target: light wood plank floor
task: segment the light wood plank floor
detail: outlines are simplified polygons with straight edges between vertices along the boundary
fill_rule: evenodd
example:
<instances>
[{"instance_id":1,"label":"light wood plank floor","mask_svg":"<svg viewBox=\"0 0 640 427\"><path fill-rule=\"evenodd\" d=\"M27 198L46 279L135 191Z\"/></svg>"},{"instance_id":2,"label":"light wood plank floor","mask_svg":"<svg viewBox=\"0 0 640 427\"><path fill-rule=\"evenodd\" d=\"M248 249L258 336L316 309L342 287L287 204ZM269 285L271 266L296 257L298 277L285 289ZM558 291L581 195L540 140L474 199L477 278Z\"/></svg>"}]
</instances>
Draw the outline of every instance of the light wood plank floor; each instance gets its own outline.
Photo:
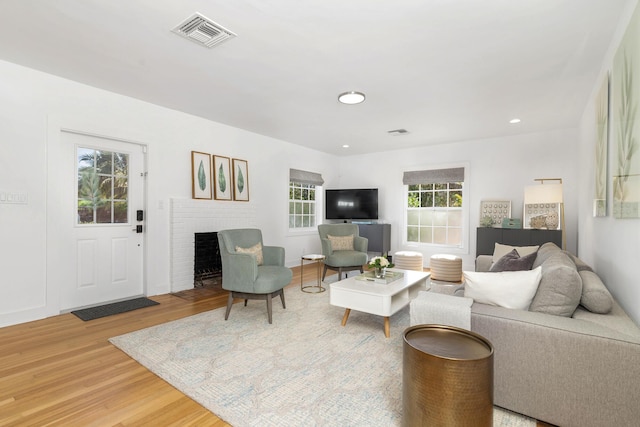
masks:
<instances>
[{"instance_id":1,"label":"light wood plank floor","mask_svg":"<svg viewBox=\"0 0 640 427\"><path fill-rule=\"evenodd\" d=\"M0 426L10 426L229 426L225 422L134 361L108 342L108 338L224 306L228 295L226 291L213 287L151 297L161 305L85 322L70 313L0 329ZM315 280L315 269L305 266L303 282ZM296 266L290 286L300 286L300 268ZM538 422L538 427L549 426Z\"/></svg>"}]
</instances>

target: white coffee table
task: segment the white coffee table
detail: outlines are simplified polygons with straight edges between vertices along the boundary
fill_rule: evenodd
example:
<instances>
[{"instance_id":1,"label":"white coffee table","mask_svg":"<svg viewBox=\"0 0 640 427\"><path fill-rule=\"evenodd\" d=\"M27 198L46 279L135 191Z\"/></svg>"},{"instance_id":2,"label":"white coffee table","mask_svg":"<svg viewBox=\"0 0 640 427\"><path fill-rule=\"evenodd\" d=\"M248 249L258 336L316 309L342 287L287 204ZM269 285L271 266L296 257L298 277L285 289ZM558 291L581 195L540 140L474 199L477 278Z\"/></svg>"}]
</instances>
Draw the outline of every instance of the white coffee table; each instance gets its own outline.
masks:
<instances>
[{"instance_id":1,"label":"white coffee table","mask_svg":"<svg viewBox=\"0 0 640 427\"><path fill-rule=\"evenodd\" d=\"M388 284L380 284L369 281L357 280L355 276L330 284L330 305L346 308L341 325L345 326L352 309L384 317L384 330L386 338L390 337L389 326L389 317L408 305L412 299L416 297L420 290L425 290L430 273L408 270L391 269L391 270L404 273L403 277Z\"/></svg>"}]
</instances>

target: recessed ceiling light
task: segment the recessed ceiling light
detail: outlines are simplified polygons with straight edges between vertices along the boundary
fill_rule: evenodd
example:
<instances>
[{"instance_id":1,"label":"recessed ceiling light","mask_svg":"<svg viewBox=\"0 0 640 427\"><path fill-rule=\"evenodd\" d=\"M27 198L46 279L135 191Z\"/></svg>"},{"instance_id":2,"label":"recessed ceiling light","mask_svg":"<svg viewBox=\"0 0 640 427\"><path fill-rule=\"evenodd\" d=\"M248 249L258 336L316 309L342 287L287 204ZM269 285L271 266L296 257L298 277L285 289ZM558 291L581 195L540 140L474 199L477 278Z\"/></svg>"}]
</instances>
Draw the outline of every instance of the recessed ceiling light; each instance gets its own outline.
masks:
<instances>
[{"instance_id":1,"label":"recessed ceiling light","mask_svg":"<svg viewBox=\"0 0 640 427\"><path fill-rule=\"evenodd\" d=\"M521 121L522 120L518 118L514 118L509 121L509 123L514 124L520 123Z\"/></svg>"},{"instance_id":2,"label":"recessed ceiling light","mask_svg":"<svg viewBox=\"0 0 640 427\"><path fill-rule=\"evenodd\" d=\"M347 148L351 147L347 144L345 144L341 146L343 147L341 148Z\"/></svg>"},{"instance_id":3,"label":"recessed ceiling light","mask_svg":"<svg viewBox=\"0 0 640 427\"><path fill-rule=\"evenodd\" d=\"M365 99L365 95L363 93L354 91L348 91L350 92L345 92L339 95L338 98L339 102L350 105L362 103Z\"/></svg>"}]
</instances>

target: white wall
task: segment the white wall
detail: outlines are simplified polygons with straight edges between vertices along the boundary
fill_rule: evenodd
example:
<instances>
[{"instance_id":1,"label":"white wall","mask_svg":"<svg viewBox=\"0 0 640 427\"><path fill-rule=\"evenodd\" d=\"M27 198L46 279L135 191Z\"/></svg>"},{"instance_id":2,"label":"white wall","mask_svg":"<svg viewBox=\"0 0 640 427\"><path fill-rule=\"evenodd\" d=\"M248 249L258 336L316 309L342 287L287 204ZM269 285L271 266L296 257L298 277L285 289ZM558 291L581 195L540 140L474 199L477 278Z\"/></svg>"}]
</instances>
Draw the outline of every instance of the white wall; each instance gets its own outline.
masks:
<instances>
[{"instance_id":1,"label":"white wall","mask_svg":"<svg viewBox=\"0 0 640 427\"><path fill-rule=\"evenodd\" d=\"M146 283L148 295L166 293L170 291L169 256L169 198L191 198L190 154L192 150L248 160L250 203L257 213L257 225L263 229L265 242L286 247L288 265L298 265L302 250L319 252L320 246L316 233L293 234L288 232L288 172L291 167L320 173L329 181L335 181L336 160L333 156L108 92L9 63L0 61L0 154L0 191L28 193L28 204L0 204L0 326L22 322L58 314L59 283L47 282L47 250L55 252L56 242L47 238L47 196L62 189L47 188L47 163L48 145L60 126L147 144L148 154L146 253L147 258ZM214 203L241 203L217 201Z\"/></svg>"},{"instance_id":2,"label":"white wall","mask_svg":"<svg viewBox=\"0 0 640 427\"><path fill-rule=\"evenodd\" d=\"M469 232L468 244L464 251L458 254L463 258L463 269L474 270L476 236L475 231L479 224L481 200L510 200L512 204L512 217L522 218L524 186L535 185L534 178L562 178L564 187L567 245L568 250L575 252L577 237L577 187L578 163L574 161L578 143L578 129L561 130L507 137L476 140L411 149L369 154L364 156L340 158L340 187L379 187L379 215L381 220L392 224L392 253L398 250L416 250L423 253L425 267L431 255L442 252L450 253L454 251L404 245L401 230L404 213L403 201L405 188L402 183L403 171L460 165L466 166L465 187L465 201L469 207Z\"/></svg>"},{"instance_id":3,"label":"white wall","mask_svg":"<svg viewBox=\"0 0 640 427\"><path fill-rule=\"evenodd\" d=\"M579 256L593 267L619 303L638 325L640 322L640 282L637 263L640 258L640 219L615 219L612 215L612 173L615 163L613 145L615 141L609 139L608 186L608 216L596 218L592 217L592 209L595 184L595 146L596 140L595 115L595 104L596 92L602 80L611 69L614 55L633 12L634 8L638 7L638 2L630 2L629 6L622 18L616 35L604 60L602 71L594 87L590 102L586 107L581 122L580 131L579 162L581 166L579 176Z\"/></svg>"}]
</instances>

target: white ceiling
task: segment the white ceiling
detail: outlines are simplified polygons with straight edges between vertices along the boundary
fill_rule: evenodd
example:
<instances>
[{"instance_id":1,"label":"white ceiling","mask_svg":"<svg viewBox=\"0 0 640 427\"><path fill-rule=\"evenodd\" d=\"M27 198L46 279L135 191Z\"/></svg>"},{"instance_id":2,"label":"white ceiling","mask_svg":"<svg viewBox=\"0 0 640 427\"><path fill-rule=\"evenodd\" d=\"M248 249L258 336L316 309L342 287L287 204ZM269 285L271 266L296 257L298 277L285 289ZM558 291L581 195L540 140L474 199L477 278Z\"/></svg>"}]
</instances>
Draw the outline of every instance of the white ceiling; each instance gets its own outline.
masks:
<instances>
[{"instance_id":1,"label":"white ceiling","mask_svg":"<svg viewBox=\"0 0 640 427\"><path fill-rule=\"evenodd\" d=\"M348 155L454 141L524 133L577 126L627 0L165 0L0 0L0 59L289 142L340 155ZM174 27L197 11L238 35L210 50L170 32ZM368 97L362 105L348 106L337 103L337 94L350 90L364 91ZM404 136L392 136L386 132L400 128L410 131ZM508 123L514 116L523 119L517 126Z\"/></svg>"}]
</instances>

